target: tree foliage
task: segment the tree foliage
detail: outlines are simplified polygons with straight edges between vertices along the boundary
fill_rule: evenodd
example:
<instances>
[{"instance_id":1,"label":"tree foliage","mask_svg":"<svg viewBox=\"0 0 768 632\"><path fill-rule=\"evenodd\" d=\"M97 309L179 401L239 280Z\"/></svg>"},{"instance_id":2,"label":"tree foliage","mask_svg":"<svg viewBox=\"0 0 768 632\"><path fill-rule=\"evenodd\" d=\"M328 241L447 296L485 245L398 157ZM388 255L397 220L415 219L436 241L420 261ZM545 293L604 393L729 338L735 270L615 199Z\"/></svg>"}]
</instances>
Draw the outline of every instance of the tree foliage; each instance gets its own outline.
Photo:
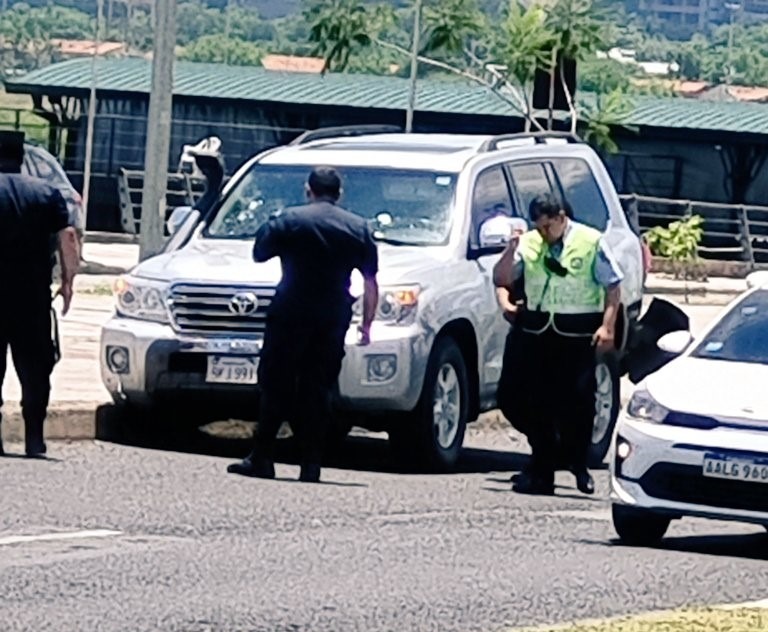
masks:
<instances>
[{"instance_id":1,"label":"tree foliage","mask_svg":"<svg viewBox=\"0 0 768 632\"><path fill-rule=\"evenodd\" d=\"M263 50L256 44L234 37L228 37L219 34L200 37L182 49L179 54L179 59L196 62L219 63L242 66L259 65L264 54Z\"/></svg>"}]
</instances>

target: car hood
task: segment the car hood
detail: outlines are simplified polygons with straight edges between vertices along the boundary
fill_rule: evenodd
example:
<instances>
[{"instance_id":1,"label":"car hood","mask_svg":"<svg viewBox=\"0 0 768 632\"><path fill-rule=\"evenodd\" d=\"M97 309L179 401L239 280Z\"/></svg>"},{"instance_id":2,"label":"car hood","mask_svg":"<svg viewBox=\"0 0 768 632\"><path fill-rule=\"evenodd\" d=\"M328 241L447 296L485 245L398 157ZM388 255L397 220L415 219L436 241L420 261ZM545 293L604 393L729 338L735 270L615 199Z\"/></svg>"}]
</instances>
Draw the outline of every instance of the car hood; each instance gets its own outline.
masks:
<instances>
[{"instance_id":1,"label":"car hood","mask_svg":"<svg viewBox=\"0 0 768 632\"><path fill-rule=\"evenodd\" d=\"M257 263L252 260L253 241L210 239L194 239L185 247L174 252L159 255L141 263L132 270L132 274L145 278L171 282L178 281L205 283L242 285L255 284L275 285L280 281L282 273L279 259L275 258L265 263ZM410 247L379 244L379 285L388 285L421 281L428 270L440 270L445 260L444 250L436 247ZM359 283L355 283L353 278L353 293L357 293Z\"/></svg>"},{"instance_id":2,"label":"car hood","mask_svg":"<svg viewBox=\"0 0 768 632\"><path fill-rule=\"evenodd\" d=\"M768 381L768 365L693 358L686 356L673 361L646 379L645 387L658 403L671 410L718 418L736 418L768 421L768 391L764 388Z\"/></svg>"}]
</instances>

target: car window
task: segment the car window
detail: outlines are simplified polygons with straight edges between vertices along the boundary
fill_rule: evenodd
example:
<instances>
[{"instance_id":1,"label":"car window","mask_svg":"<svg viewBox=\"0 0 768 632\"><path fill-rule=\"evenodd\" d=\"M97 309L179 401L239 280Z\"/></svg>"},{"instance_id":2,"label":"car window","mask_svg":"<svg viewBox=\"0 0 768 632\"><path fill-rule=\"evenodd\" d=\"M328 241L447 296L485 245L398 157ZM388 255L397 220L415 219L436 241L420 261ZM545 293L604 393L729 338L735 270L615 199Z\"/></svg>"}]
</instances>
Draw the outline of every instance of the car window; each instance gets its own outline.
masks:
<instances>
[{"instance_id":1,"label":"car window","mask_svg":"<svg viewBox=\"0 0 768 632\"><path fill-rule=\"evenodd\" d=\"M700 342L691 355L698 358L751 363L768 364L768 290L761 290L748 296L727 313L707 336Z\"/></svg>"},{"instance_id":2,"label":"car window","mask_svg":"<svg viewBox=\"0 0 768 632\"><path fill-rule=\"evenodd\" d=\"M552 194L553 190L545 163L536 163L514 163L509 165L509 170L513 185L523 216L529 218L529 207L534 198L546 194Z\"/></svg>"},{"instance_id":3,"label":"car window","mask_svg":"<svg viewBox=\"0 0 768 632\"><path fill-rule=\"evenodd\" d=\"M472 229L471 238L475 246L479 235L480 227L485 220L498 215L512 216L514 210L507 181L501 166L497 166L484 170L479 174L474 187L472 203Z\"/></svg>"},{"instance_id":4,"label":"car window","mask_svg":"<svg viewBox=\"0 0 768 632\"><path fill-rule=\"evenodd\" d=\"M580 222L602 231L606 228L609 216L609 212L601 191L596 181L589 165L585 160L572 158L555 158L550 161L554 169L565 199L572 207L575 219Z\"/></svg>"},{"instance_id":5,"label":"car window","mask_svg":"<svg viewBox=\"0 0 768 632\"><path fill-rule=\"evenodd\" d=\"M376 237L408 245L443 245L447 240L450 233L457 174L383 167L338 167L343 184L341 206L369 221ZM306 203L305 182L312 167L307 165L265 165L257 163L250 168L228 193L206 231L207 236L240 239L252 238L258 229L272 214L285 208Z\"/></svg>"}]
</instances>

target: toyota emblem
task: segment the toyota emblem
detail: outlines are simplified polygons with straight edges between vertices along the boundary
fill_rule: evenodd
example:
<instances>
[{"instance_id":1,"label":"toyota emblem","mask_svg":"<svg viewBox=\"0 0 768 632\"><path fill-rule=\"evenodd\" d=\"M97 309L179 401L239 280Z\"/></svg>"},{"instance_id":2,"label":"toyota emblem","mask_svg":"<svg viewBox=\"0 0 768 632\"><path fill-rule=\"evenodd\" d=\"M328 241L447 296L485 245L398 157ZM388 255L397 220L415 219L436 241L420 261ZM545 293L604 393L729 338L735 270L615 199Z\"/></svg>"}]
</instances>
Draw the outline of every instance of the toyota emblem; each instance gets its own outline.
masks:
<instances>
[{"instance_id":1,"label":"toyota emblem","mask_svg":"<svg viewBox=\"0 0 768 632\"><path fill-rule=\"evenodd\" d=\"M254 313L258 307L258 298L253 292L248 292L244 293L239 293L233 296L229 303L229 309L231 313L240 316L246 316Z\"/></svg>"}]
</instances>

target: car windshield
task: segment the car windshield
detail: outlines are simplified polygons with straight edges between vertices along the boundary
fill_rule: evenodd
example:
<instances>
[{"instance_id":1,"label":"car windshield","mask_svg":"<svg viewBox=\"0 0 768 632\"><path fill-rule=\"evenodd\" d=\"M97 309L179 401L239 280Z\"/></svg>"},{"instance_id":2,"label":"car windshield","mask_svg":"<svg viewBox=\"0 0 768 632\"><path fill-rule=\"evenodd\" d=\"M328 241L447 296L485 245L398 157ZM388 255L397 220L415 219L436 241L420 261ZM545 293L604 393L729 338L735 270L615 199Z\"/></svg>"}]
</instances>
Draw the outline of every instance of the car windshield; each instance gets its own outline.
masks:
<instances>
[{"instance_id":1,"label":"car windshield","mask_svg":"<svg viewBox=\"0 0 768 632\"><path fill-rule=\"evenodd\" d=\"M692 353L692 357L750 363L768 364L768 290L761 290L749 295L726 314Z\"/></svg>"},{"instance_id":2,"label":"car windshield","mask_svg":"<svg viewBox=\"0 0 768 632\"><path fill-rule=\"evenodd\" d=\"M368 220L378 239L404 245L438 245L446 243L451 226L451 214L457 174L375 167L338 167L343 183L343 193L339 204L348 210ZM223 201L207 232L209 237L243 239L252 238L260 226L275 212L288 207L306 203L304 185L311 170L309 166L285 166L256 164L236 184Z\"/></svg>"}]
</instances>

